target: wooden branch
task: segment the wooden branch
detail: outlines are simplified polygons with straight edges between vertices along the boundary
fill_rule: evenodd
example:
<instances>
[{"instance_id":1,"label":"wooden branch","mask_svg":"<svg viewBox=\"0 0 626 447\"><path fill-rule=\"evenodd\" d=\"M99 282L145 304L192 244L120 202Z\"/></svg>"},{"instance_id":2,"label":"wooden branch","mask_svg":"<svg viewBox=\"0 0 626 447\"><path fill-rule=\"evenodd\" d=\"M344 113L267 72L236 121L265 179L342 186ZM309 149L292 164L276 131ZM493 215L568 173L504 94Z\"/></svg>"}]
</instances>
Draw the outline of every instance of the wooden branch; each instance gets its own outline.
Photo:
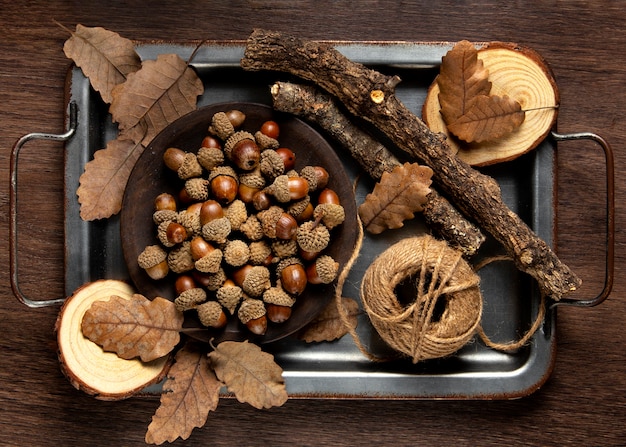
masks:
<instances>
[{"instance_id":1,"label":"wooden branch","mask_svg":"<svg viewBox=\"0 0 626 447\"><path fill-rule=\"evenodd\" d=\"M374 180L379 180L384 172L390 172L401 163L389 149L355 124L341 111L332 97L313 86L284 82L276 82L271 89L274 109L301 117L318 125L343 146ZM427 202L422 213L427 224L437 235L449 242L451 246L460 249L467 257L475 254L486 238L480 230L466 219L443 197L431 186L431 192L427 197Z\"/></svg>"},{"instance_id":2,"label":"wooden branch","mask_svg":"<svg viewBox=\"0 0 626 447\"><path fill-rule=\"evenodd\" d=\"M434 170L434 178L444 194L448 196L462 212L475 221L505 247L519 269L535 278L542 292L556 300L578 288L581 281L531 229L512 211L502 201L500 188L494 179L478 172L456 157L449 147L443 135L434 133L395 97L395 88L401 80L396 76L387 76L348 59L329 44L304 40L274 32L256 29L249 38L241 65L246 70L269 70L287 72L313 82L340 100L350 112L370 122L387 136L394 144Z\"/></svg>"}]
</instances>

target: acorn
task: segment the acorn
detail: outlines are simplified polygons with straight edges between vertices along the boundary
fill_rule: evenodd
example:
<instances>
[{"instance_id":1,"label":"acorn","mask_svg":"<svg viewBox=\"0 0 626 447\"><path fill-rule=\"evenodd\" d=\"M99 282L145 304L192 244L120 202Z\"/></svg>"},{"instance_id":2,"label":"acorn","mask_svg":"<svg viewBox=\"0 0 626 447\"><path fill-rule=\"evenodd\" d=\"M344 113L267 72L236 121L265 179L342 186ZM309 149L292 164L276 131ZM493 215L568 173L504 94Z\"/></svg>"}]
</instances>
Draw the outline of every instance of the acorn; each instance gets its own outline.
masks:
<instances>
[{"instance_id":1,"label":"acorn","mask_svg":"<svg viewBox=\"0 0 626 447\"><path fill-rule=\"evenodd\" d=\"M255 335L263 335L267 330L267 323L266 310L263 301L256 299L245 299L240 306L237 315L241 322Z\"/></svg>"},{"instance_id":2,"label":"acorn","mask_svg":"<svg viewBox=\"0 0 626 447\"><path fill-rule=\"evenodd\" d=\"M194 269L194 262L191 255L190 245L190 241L187 240L173 249L171 249L167 255L167 262L170 270L175 273L183 273Z\"/></svg>"},{"instance_id":3,"label":"acorn","mask_svg":"<svg viewBox=\"0 0 626 447\"><path fill-rule=\"evenodd\" d=\"M176 278L175 284L175 290L178 296L179 295L186 290L192 289L197 287L196 283L191 275L181 275Z\"/></svg>"},{"instance_id":4,"label":"acorn","mask_svg":"<svg viewBox=\"0 0 626 447\"><path fill-rule=\"evenodd\" d=\"M325 188L319 193L318 200L318 204L331 203L336 204L340 204L340 200L339 197L335 191L329 188Z\"/></svg>"},{"instance_id":5,"label":"acorn","mask_svg":"<svg viewBox=\"0 0 626 447\"><path fill-rule=\"evenodd\" d=\"M265 303L267 319L274 323L283 323L290 318L292 311L292 307L295 303L295 299L279 287L272 287L264 292L263 296L263 300Z\"/></svg>"},{"instance_id":6,"label":"acorn","mask_svg":"<svg viewBox=\"0 0 626 447\"><path fill-rule=\"evenodd\" d=\"M233 201L237 196L239 184L236 172L230 166L218 166L210 174L208 179L210 183L210 189L213 197L222 204L227 204Z\"/></svg>"},{"instance_id":7,"label":"acorn","mask_svg":"<svg viewBox=\"0 0 626 447\"><path fill-rule=\"evenodd\" d=\"M308 282L314 284L330 284L336 278L339 267L339 263L334 260L331 256L326 255L322 255L315 260L315 262L307 266L306 270L306 274Z\"/></svg>"},{"instance_id":8,"label":"acorn","mask_svg":"<svg viewBox=\"0 0 626 447\"><path fill-rule=\"evenodd\" d=\"M266 210L272 205L272 201L269 194L262 190L261 190L253 194L252 198L252 202L253 206L257 211L261 211Z\"/></svg>"},{"instance_id":9,"label":"acorn","mask_svg":"<svg viewBox=\"0 0 626 447\"><path fill-rule=\"evenodd\" d=\"M285 212L283 209L277 206L271 206L271 207L256 214L261 224L265 235L271 239L290 239L295 236L298 228L298 224L294 217Z\"/></svg>"},{"instance_id":10,"label":"acorn","mask_svg":"<svg viewBox=\"0 0 626 447\"><path fill-rule=\"evenodd\" d=\"M140 268L144 269L149 276L153 279L156 280L164 278L169 272L169 267L167 261L167 253L164 249L157 245L152 245L146 247L138 257L138 264Z\"/></svg>"},{"instance_id":11,"label":"acorn","mask_svg":"<svg viewBox=\"0 0 626 447\"><path fill-rule=\"evenodd\" d=\"M285 291L293 295L300 295L305 289L308 282L306 272L302 263L297 257L292 257L283 260L279 263L276 269L280 279L280 284Z\"/></svg>"},{"instance_id":12,"label":"acorn","mask_svg":"<svg viewBox=\"0 0 626 447\"><path fill-rule=\"evenodd\" d=\"M181 312L196 308L197 305L206 301L207 295L205 291L201 288L196 287L189 289L183 291L178 295L174 301L176 308Z\"/></svg>"},{"instance_id":13,"label":"acorn","mask_svg":"<svg viewBox=\"0 0 626 447\"><path fill-rule=\"evenodd\" d=\"M215 200L211 199L205 201L201 204L200 211L200 224L204 225L213 220L224 217L224 212L221 204Z\"/></svg>"},{"instance_id":14,"label":"acorn","mask_svg":"<svg viewBox=\"0 0 626 447\"><path fill-rule=\"evenodd\" d=\"M172 211L177 211L177 205L174 196L168 193L160 193L155 199L154 203L154 207L155 211L167 210Z\"/></svg>"},{"instance_id":15,"label":"acorn","mask_svg":"<svg viewBox=\"0 0 626 447\"><path fill-rule=\"evenodd\" d=\"M242 288L245 293L252 297L257 297L262 295L265 290L271 286L270 279L270 273L268 268L264 266L255 266L248 264L234 271L232 275L233 281Z\"/></svg>"},{"instance_id":16,"label":"acorn","mask_svg":"<svg viewBox=\"0 0 626 447\"><path fill-rule=\"evenodd\" d=\"M295 167L296 157L293 151L288 148L283 147L276 149L276 153L278 153L283 161L285 171L289 171Z\"/></svg>"},{"instance_id":17,"label":"acorn","mask_svg":"<svg viewBox=\"0 0 626 447\"><path fill-rule=\"evenodd\" d=\"M232 315L234 315L236 309L243 297L243 292L241 287L237 286L232 279L226 279L222 285L216 292L216 298L219 303Z\"/></svg>"},{"instance_id":18,"label":"acorn","mask_svg":"<svg viewBox=\"0 0 626 447\"><path fill-rule=\"evenodd\" d=\"M196 309L200 322L205 326L215 328L220 328L225 326L227 322L227 318L221 305L216 301L208 301L197 306Z\"/></svg>"},{"instance_id":19,"label":"acorn","mask_svg":"<svg viewBox=\"0 0 626 447\"><path fill-rule=\"evenodd\" d=\"M166 149L163 155L163 160L166 166L171 170L177 172L182 165L185 157L185 153L183 150L173 147L169 147L171 148Z\"/></svg>"},{"instance_id":20,"label":"acorn","mask_svg":"<svg viewBox=\"0 0 626 447\"><path fill-rule=\"evenodd\" d=\"M244 139L235 144L230 153L230 160L239 168L245 171L250 171L256 168L259 163L261 151L255 141L250 139Z\"/></svg>"}]
</instances>

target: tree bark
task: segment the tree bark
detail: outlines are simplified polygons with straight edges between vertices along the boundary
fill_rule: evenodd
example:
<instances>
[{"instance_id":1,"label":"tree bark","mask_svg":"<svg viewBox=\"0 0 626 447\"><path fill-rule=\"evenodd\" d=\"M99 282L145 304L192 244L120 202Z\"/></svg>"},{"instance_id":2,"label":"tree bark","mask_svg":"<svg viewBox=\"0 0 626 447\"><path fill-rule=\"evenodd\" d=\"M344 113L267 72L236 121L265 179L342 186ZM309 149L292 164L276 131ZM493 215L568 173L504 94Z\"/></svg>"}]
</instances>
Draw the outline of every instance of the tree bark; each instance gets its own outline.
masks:
<instances>
[{"instance_id":1,"label":"tree bark","mask_svg":"<svg viewBox=\"0 0 626 447\"><path fill-rule=\"evenodd\" d=\"M444 136L434 133L395 97L395 88L401 80L398 76L387 76L348 59L328 44L300 39L277 32L255 30L248 39L241 65L245 70L269 70L287 72L313 82L334 96L346 106L349 111L371 123L387 136L398 148L412 155L420 162L432 168L437 185L464 214L475 221L505 247L519 269L534 278L542 292L556 301L579 287L581 281L556 255L549 246L530 229L519 216L507 207L502 200L499 186L494 179L478 172L456 157L449 147Z\"/></svg>"},{"instance_id":2,"label":"tree bark","mask_svg":"<svg viewBox=\"0 0 626 447\"><path fill-rule=\"evenodd\" d=\"M379 180L384 172L389 172L402 164L391 151L376 139L356 125L341 111L332 97L313 86L283 82L277 82L272 87L273 106L277 110L293 114L317 124L346 149L373 180ZM422 213L427 224L435 234L444 239L453 247L462 251L466 257L476 253L486 238L477 227L466 219L442 196L432 186Z\"/></svg>"}]
</instances>

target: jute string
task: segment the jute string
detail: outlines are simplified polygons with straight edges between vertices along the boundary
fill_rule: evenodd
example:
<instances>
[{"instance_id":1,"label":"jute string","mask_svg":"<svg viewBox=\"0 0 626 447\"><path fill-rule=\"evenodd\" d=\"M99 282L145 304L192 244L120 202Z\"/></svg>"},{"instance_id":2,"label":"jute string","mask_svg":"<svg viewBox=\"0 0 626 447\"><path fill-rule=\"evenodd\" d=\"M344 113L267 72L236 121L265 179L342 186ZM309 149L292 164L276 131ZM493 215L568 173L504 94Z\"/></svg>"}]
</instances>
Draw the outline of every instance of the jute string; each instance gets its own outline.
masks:
<instances>
[{"instance_id":1,"label":"jute string","mask_svg":"<svg viewBox=\"0 0 626 447\"><path fill-rule=\"evenodd\" d=\"M381 253L368 268L361 283L361 301L374 327L383 340L398 352L411 358L414 363L422 360L447 356L457 351L478 334L485 344L494 349L506 351L515 350L526 344L540 326L546 314L543 296L537 317L528 332L519 340L508 343L497 343L490 340L481 326L482 302L477 271L488 263L503 260L499 257L491 258L475 270L464 260L460 251L450 248L447 243L426 235L404 239ZM385 361L389 359L373 355L361 341L342 304L343 288L352 267L358 258L363 242L363 228L359 219L357 241L352 255L339 275L335 295L335 301L340 318L360 351L372 361ZM413 280L417 294L413 301L407 304L401 303L396 295L398 284Z\"/></svg>"}]
</instances>

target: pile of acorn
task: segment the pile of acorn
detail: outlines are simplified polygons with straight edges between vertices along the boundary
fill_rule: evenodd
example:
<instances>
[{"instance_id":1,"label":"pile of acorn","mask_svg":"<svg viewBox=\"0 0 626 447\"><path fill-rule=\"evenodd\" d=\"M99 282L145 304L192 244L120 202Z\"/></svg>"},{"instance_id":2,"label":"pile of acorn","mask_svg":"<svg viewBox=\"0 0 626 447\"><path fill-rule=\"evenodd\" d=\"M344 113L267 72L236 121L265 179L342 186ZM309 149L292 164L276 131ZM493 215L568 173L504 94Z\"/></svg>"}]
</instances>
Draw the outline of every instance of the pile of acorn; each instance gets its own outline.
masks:
<instances>
[{"instance_id":1,"label":"pile of acorn","mask_svg":"<svg viewBox=\"0 0 626 447\"><path fill-rule=\"evenodd\" d=\"M344 221L345 213L337 194L326 186L330 176L323 166L306 166L296 172L295 165L296 156L291 149L280 146L278 139L280 132L279 125L273 121L265 121L255 133L243 130L245 116L240 110L214 113L206 135L196 153L169 147L164 154L164 165L175 172L183 185L178 196L163 192L155 198L153 219L159 243L146 247L138 258L138 263L155 281L175 273L176 306L183 312L195 311L203 325L214 328L224 327L230 316L235 316L254 334L261 335L266 333L268 322L281 323L290 317L292 307L309 284L329 284L335 280L339 264L325 252L331 240L332 230Z\"/></svg>"}]
</instances>

